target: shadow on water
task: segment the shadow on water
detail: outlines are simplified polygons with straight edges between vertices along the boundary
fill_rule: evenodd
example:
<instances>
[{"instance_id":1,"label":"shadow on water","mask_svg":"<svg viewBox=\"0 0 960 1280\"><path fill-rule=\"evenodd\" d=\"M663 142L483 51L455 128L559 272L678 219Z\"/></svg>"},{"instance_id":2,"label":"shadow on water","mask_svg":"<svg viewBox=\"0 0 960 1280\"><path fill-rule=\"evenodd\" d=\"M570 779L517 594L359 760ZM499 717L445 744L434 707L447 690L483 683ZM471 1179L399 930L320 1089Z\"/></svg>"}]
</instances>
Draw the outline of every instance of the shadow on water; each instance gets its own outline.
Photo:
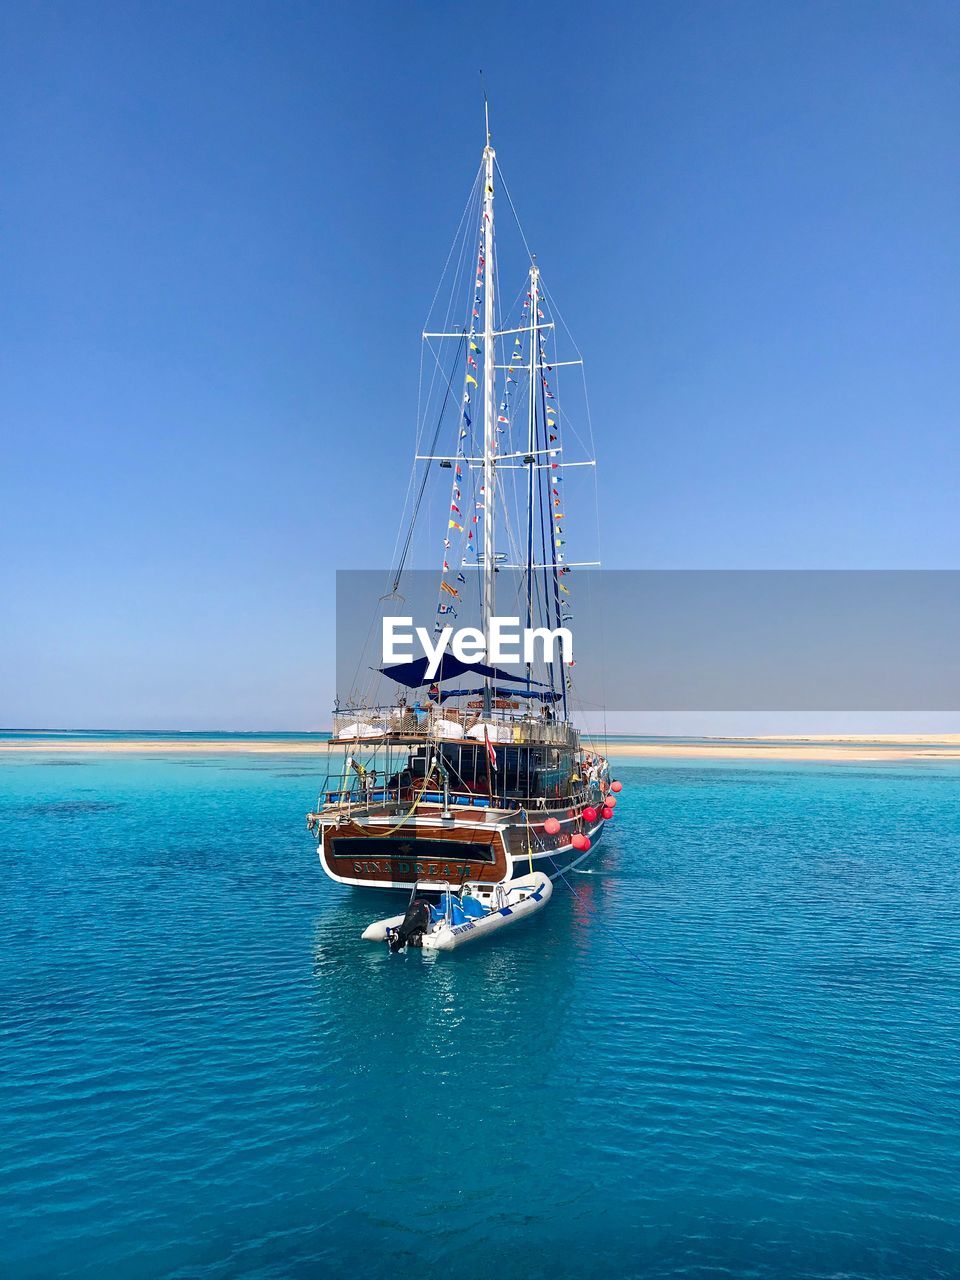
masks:
<instances>
[{"instance_id":1,"label":"shadow on water","mask_svg":"<svg viewBox=\"0 0 960 1280\"><path fill-rule=\"evenodd\" d=\"M65 818L90 816L100 813L112 813L121 807L118 803L106 801L82 800L58 800L46 802L29 802L18 805L2 806L6 812L23 818L46 817Z\"/></svg>"},{"instance_id":2,"label":"shadow on water","mask_svg":"<svg viewBox=\"0 0 960 1280\"><path fill-rule=\"evenodd\" d=\"M88 767L96 767L100 762L95 760L83 759L72 759L52 758L38 761L28 762L34 765L47 768L65 768Z\"/></svg>"}]
</instances>

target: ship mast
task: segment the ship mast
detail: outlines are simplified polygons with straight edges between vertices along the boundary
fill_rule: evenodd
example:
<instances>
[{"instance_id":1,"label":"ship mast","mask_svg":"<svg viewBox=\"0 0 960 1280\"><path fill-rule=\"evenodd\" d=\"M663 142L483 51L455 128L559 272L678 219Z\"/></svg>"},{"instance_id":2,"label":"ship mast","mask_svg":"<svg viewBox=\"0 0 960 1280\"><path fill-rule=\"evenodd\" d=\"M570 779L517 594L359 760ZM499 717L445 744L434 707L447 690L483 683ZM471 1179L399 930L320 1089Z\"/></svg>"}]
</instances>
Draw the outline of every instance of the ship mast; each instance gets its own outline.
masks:
<instances>
[{"instance_id":1,"label":"ship mast","mask_svg":"<svg viewBox=\"0 0 960 1280\"><path fill-rule=\"evenodd\" d=\"M534 528L535 484L538 479L538 472L536 467L537 449L536 394L539 361L537 340L539 293L539 269L534 262L529 271L530 327L529 403L528 433L527 538L526 563L526 628L531 628L533 624L534 566ZM528 662L526 671L528 693L531 686L531 667Z\"/></svg>"},{"instance_id":2,"label":"ship mast","mask_svg":"<svg viewBox=\"0 0 960 1280\"><path fill-rule=\"evenodd\" d=\"M494 167L495 153L490 143L489 112L485 102L486 146L484 151L483 235L484 277L484 433L483 478L483 618L485 639L489 650L491 622L495 614L495 585L496 563L495 541L496 479L496 413L494 313ZM490 681L485 678L485 703L489 703ZM489 714L489 705L483 709Z\"/></svg>"}]
</instances>

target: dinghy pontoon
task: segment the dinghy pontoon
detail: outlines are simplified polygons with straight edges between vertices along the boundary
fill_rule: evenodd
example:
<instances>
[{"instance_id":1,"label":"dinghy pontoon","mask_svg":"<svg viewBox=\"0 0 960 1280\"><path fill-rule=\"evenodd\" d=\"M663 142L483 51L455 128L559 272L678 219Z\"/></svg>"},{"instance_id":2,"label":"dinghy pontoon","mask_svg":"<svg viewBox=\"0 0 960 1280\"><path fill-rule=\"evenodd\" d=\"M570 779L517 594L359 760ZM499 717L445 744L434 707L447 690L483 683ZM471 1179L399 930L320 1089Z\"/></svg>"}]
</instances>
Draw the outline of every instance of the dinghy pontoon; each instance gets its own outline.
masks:
<instances>
[{"instance_id":1,"label":"dinghy pontoon","mask_svg":"<svg viewBox=\"0 0 960 1280\"><path fill-rule=\"evenodd\" d=\"M364 940L387 942L391 951L397 952L408 947L448 951L487 936L527 918L542 909L550 899L553 886L548 875L538 872L505 883L489 884L470 882L455 890L448 885L440 894L421 892L418 884L413 887L406 913L371 923L362 935Z\"/></svg>"}]
</instances>

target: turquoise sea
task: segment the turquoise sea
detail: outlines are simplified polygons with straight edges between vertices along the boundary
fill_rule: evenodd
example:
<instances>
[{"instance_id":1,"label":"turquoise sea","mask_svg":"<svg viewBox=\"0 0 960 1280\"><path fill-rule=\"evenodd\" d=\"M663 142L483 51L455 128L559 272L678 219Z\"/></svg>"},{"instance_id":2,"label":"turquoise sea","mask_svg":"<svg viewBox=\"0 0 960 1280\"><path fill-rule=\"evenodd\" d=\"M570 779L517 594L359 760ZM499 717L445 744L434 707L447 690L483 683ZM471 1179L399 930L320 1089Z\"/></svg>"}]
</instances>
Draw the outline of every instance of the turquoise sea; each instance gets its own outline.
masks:
<instances>
[{"instance_id":1,"label":"turquoise sea","mask_svg":"<svg viewBox=\"0 0 960 1280\"><path fill-rule=\"evenodd\" d=\"M19 1277L265 1277L435 1275L521 1277L953 1278L960 1274L960 767L954 764L616 763L625 792L589 871L558 886L548 911L512 935L447 957L395 956L359 940L361 928L396 900L341 888L324 879L302 817L315 801L323 762L301 754L74 754L39 740L31 753L0 755L0 1275Z\"/></svg>"}]
</instances>

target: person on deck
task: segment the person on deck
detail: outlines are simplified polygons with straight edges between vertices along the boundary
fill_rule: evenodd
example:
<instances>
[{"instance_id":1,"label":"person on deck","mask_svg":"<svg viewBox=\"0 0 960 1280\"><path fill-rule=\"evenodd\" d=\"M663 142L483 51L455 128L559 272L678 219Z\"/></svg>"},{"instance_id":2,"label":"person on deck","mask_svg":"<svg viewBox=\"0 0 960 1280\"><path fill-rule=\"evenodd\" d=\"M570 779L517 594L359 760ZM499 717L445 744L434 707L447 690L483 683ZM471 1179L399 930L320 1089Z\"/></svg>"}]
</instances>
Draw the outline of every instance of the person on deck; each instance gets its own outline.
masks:
<instances>
[{"instance_id":1,"label":"person on deck","mask_svg":"<svg viewBox=\"0 0 960 1280\"><path fill-rule=\"evenodd\" d=\"M417 718L415 710L407 705L406 695L401 695L398 704L398 714L399 728L401 733L407 733L416 730L417 724Z\"/></svg>"}]
</instances>

